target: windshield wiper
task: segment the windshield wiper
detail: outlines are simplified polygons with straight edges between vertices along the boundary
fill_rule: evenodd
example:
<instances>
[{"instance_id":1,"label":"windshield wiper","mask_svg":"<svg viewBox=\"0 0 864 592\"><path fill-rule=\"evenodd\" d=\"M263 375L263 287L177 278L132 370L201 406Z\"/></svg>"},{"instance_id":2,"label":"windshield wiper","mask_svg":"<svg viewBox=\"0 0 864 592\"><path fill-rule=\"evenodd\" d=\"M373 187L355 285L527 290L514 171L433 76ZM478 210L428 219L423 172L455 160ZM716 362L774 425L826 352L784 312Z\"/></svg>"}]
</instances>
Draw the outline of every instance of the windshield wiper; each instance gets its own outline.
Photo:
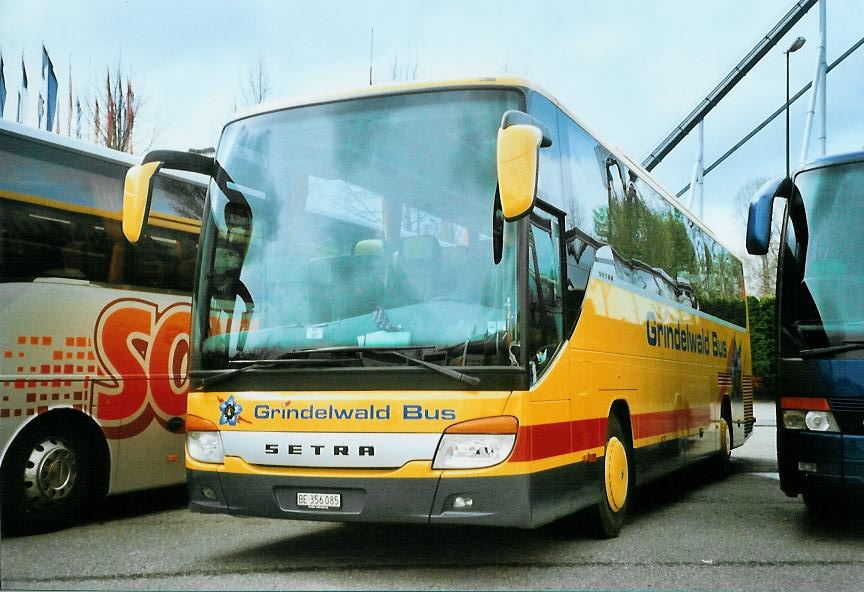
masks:
<instances>
[{"instance_id":1,"label":"windshield wiper","mask_svg":"<svg viewBox=\"0 0 864 592\"><path fill-rule=\"evenodd\" d=\"M825 354L829 354L864 349L864 341L845 341L840 344L831 346L801 350L800 354L802 358L812 357Z\"/></svg>"},{"instance_id":2,"label":"windshield wiper","mask_svg":"<svg viewBox=\"0 0 864 592\"><path fill-rule=\"evenodd\" d=\"M283 363L292 363L296 360L261 360L255 361L243 360L241 361L232 361L228 363L245 363L247 364L236 368L222 370L220 373L203 378L198 386L197 390L203 390L205 387L214 385L241 373L258 369L271 368Z\"/></svg>"},{"instance_id":3,"label":"windshield wiper","mask_svg":"<svg viewBox=\"0 0 864 592\"><path fill-rule=\"evenodd\" d=\"M387 349L388 350L379 350L386 353L390 353L418 365L422 366L459 381L460 382L474 386L481 384L481 380L479 378L462 373L451 369L447 367L432 363L406 354L400 351Z\"/></svg>"},{"instance_id":4,"label":"windshield wiper","mask_svg":"<svg viewBox=\"0 0 864 592\"><path fill-rule=\"evenodd\" d=\"M244 364L239 367L221 370L218 374L208 376L203 378L198 388L199 391L204 388L224 381L243 372L262 369L293 365L320 364L331 364L334 362L343 362L345 358L334 359L322 358L305 358L301 359L289 358L280 358L278 359L244 360L230 360L228 364Z\"/></svg>"},{"instance_id":5,"label":"windshield wiper","mask_svg":"<svg viewBox=\"0 0 864 592\"><path fill-rule=\"evenodd\" d=\"M404 345L400 346L373 347L371 346L338 346L290 350L278 356L278 359L292 359L296 356L300 355L322 353L362 353L366 352L375 353L381 352L386 353L392 353L401 350L424 350L435 349L437 346L429 345Z\"/></svg>"},{"instance_id":6,"label":"windshield wiper","mask_svg":"<svg viewBox=\"0 0 864 592\"><path fill-rule=\"evenodd\" d=\"M404 353L404 351L437 349L434 345L407 345L403 346L371 347L367 346L339 346L314 349L305 349L290 351L282 355L279 359L284 359L288 356L292 357L299 354L328 353L348 353L391 354L415 364L437 372L466 384L476 386L482 383L480 379L422 359Z\"/></svg>"},{"instance_id":7,"label":"windshield wiper","mask_svg":"<svg viewBox=\"0 0 864 592\"><path fill-rule=\"evenodd\" d=\"M249 360L230 360L230 364L244 364L239 367L224 370L218 374L209 376L201 380L198 390L220 383L230 378L242 373L255 370L300 364L324 364L342 361L346 358L322 358L306 357L311 354L328 353L332 354L345 353L389 354L437 372L466 384L474 386L481 384L480 379L422 359L406 354L401 350L422 350L435 349L436 346L396 346L386 347L337 346L315 349L302 349L286 352L275 359Z\"/></svg>"}]
</instances>

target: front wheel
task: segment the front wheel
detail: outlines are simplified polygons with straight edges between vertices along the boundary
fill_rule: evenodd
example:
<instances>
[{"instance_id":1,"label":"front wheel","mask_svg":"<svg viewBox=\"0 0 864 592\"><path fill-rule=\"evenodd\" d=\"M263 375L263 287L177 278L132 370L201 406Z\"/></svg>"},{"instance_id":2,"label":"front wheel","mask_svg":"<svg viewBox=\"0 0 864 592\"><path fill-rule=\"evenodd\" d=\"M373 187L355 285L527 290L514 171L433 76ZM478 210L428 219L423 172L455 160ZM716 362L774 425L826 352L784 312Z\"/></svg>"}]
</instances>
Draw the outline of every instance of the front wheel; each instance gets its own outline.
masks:
<instances>
[{"instance_id":1,"label":"front wheel","mask_svg":"<svg viewBox=\"0 0 864 592\"><path fill-rule=\"evenodd\" d=\"M38 427L17 440L9 450L0 478L2 482L2 518L4 534L11 533L22 534L55 530L66 526L80 514L83 502L92 482L91 477L89 448L84 440L67 430L56 426L47 425Z\"/></svg>"},{"instance_id":2,"label":"front wheel","mask_svg":"<svg viewBox=\"0 0 864 592\"><path fill-rule=\"evenodd\" d=\"M631 476L632 470L632 458L631 445L622 427L619 419L615 416L611 416L608 422L604 458L603 483L601 498L597 505L597 513L598 533L605 538L612 538L617 537L624 523L631 496L633 484Z\"/></svg>"}]
</instances>

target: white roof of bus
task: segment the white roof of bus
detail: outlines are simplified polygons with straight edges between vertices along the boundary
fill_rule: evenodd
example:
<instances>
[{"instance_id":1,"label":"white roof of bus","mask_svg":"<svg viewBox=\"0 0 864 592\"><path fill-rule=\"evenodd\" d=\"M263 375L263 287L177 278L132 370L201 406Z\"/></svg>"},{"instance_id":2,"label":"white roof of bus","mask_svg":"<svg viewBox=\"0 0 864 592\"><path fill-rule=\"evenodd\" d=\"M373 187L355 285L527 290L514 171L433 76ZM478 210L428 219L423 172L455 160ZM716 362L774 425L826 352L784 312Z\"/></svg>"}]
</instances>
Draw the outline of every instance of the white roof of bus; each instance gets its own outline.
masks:
<instances>
[{"instance_id":1,"label":"white roof of bus","mask_svg":"<svg viewBox=\"0 0 864 592\"><path fill-rule=\"evenodd\" d=\"M532 90L544 96L554 103L581 127L592 136L630 169L636 171L640 177L669 202L697 225L714 240L725 247L734 257L739 258L724 242L719 240L710 229L681 202L667 191L638 163L629 157L616 145L606 142L563 104L538 85L526 78L511 76L499 76L449 80L443 81L399 83L364 87L327 94L285 99L263 103L236 113L226 124L242 119L270 112L299 107L368 97L456 88L520 88Z\"/></svg>"},{"instance_id":2,"label":"white roof of bus","mask_svg":"<svg viewBox=\"0 0 864 592\"><path fill-rule=\"evenodd\" d=\"M93 158L130 167L141 163L141 157L94 144L12 122L0 118L0 135L12 135ZM160 174L185 180L203 185L207 183L206 176L178 171L162 171Z\"/></svg>"}]
</instances>

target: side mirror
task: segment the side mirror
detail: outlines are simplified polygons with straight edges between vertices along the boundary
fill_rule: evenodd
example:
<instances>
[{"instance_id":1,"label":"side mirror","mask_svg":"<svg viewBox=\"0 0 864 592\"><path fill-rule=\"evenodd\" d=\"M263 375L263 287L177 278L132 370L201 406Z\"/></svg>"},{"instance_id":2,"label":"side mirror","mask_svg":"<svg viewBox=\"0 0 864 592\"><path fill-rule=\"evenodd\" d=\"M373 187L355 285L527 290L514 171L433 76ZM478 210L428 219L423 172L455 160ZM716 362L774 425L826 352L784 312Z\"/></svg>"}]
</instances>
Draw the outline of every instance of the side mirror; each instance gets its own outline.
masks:
<instances>
[{"instance_id":1,"label":"side mirror","mask_svg":"<svg viewBox=\"0 0 864 592\"><path fill-rule=\"evenodd\" d=\"M509 111L504 114L497 138L497 170L501 209L505 220L510 221L518 220L528 214L533 207L536 194L539 157L538 153L539 147L551 146L551 137L545 127L527 114L517 111Z\"/></svg>"},{"instance_id":2,"label":"side mirror","mask_svg":"<svg viewBox=\"0 0 864 592\"><path fill-rule=\"evenodd\" d=\"M789 178L779 177L767 182L757 191L749 207L746 241L746 247L749 254L754 255L765 255L768 251L771 235L773 208L775 197L788 197L791 193L792 182Z\"/></svg>"},{"instance_id":3,"label":"side mirror","mask_svg":"<svg viewBox=\"0 0 864 592\"><path fill-rule=\"evenodd\" d=\"M134 166L127 171L124 187L123 204L122 229L127 240L133 244L138 242L145 222L148 217L152 195L153 178L162 163L157 161Z\"/></svg>"},{"instance_id":4,"label":"side mirror","mask_svg":"<svg viewBox=\"0 0 864 592\"><path fill-rule=\"evenodd\" d=\"M179 170L213 176L216 168L214 158L192 153L166 150L148 152L142 160L142 164L131 167L127 173L124 186L122 227L125 236L130 243L137 243L149 214L152 195L154 176L162 168Z\"/></svg>"}]
</instances>

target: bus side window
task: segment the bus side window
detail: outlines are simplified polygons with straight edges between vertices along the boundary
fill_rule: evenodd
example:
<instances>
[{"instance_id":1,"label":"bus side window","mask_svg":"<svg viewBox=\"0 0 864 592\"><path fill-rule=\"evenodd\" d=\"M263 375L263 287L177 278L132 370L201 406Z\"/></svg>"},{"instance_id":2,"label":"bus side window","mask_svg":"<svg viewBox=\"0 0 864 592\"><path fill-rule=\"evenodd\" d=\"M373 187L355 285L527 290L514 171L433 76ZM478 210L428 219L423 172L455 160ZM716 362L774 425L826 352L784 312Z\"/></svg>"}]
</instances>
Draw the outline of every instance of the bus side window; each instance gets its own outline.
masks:
<instances>
[{"instance_id":1,"label":"bus side window","mask_svg":"<svg viewBox=\"0 0 864 592\"><path fill-rule=\"evenodd\" d=\"M529 362L537 374L531 377L534 379L550 361L562 339L563 327L563 309L561 260L558 221L532 214L528 230L528 344Z\"/></svg>"},{"instance_id":2,"label":"bus side window","mask_svg":"<svg viewBox=\"0 0 864 592\"><path fill-rule=\"evenodd\" d=\"M568 334L572 332L579 315L590 275L591 268L595 259L596 247L593 242L576 229L570 229L565 236L566 250L567 280L566 292L564 293Z\"/></svg>"},{"instance_id":3,"label":"bus side window","mask_svg":"<svg viewBox=\"0 0 864 592\"><path fill-rule=\"evenodd\" d=\"M141 240L137 245L128 245L129 261L128 282L133 286L178 292L191 292L194 279L195 260L197 249L198 230L193 223L201 218L200 209L203 203L204 193L203 187L160 177L154 191L154 206L160 205L169 212L153 209ZM172 223L182 225L183 229L171 228ZM163 220L167 215L170 221Z\"/></svg>"}]
</instances>

